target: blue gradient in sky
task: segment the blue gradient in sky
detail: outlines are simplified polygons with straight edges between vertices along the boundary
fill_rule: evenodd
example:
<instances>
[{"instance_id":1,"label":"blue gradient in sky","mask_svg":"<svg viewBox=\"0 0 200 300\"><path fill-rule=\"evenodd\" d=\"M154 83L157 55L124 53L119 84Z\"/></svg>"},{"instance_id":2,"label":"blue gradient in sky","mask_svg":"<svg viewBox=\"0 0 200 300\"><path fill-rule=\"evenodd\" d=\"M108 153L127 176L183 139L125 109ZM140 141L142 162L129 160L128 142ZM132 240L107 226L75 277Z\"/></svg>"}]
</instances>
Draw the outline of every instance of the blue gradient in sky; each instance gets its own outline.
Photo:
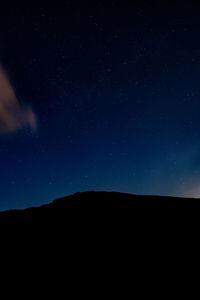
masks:
<instances>
[{"instance_id":1,"label":"blue gradient in sky","mask_svg":"<svg viewBox=\"0 0 200 300\"><path fill-rule=\"evenodd\" d=\"M199 119L200 103L200 42L198 38L200 31L200 22L195 5L176 7L158 8L159 13L143 4L137 7L121 7L116 4L113 9L72 8L63 10L64 18L60 12L49 9L43 11L38 9L32 14L19 9L17 14L0 20L1 46L1 61L10 74L17 97L20 101L33 107L38 119L38 131L32 134L28 128L9 136L0 136L0 210L40 205L61 197L80 191L95 190L118 191L139 194L152 194L200 197L200 123Z\"/></svg>"}]
</instances>

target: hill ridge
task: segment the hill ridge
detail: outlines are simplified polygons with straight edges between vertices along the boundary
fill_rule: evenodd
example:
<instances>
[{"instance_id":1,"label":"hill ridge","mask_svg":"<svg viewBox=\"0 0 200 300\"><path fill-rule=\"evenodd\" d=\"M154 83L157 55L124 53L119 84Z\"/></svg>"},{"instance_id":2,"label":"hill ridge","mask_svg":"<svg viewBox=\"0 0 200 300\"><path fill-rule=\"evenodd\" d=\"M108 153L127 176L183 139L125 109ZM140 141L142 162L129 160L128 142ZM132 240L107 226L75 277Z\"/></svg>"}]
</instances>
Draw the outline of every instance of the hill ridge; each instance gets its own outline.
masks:
<instances>
[{"instance_id":1,"label":"hill ridge","mask_svg":"<svg viewBox=\"0 0 200 300\"><path fill-rule=\"evenodd\" d=\"M117 201L130 200L134 201L141 200L146 201L146 200L150 201L158 200L162 201L163 200L198 200L197 198L193 198L179 197L172 196L150 195L141 195L126 193L119 192L93 191L85 191L83 192L77 192L71 195L59 198L56 199L48 204L44 204L40 206L33 207L29 207L24 209L17 209L7 210L0 212L0 216L12 214L12 215L22 213L36 212L40 210L56 209L60 206L66 206L75 204L76 201L81 201L85 203L78 203L81 204L88 204L88 201L90 202L89 204L98 205L99 201L103 203L105 201L113 202L117 203Z\"/></svg>"}]
</instances>

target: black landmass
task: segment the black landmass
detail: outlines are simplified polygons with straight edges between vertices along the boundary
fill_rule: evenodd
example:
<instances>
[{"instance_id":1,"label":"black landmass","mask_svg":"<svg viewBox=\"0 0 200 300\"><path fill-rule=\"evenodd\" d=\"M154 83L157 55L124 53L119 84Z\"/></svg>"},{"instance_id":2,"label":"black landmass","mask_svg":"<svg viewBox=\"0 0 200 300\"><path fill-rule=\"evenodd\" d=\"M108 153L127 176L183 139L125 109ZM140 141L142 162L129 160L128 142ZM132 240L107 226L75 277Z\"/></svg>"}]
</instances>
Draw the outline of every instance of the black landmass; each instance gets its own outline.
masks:
<instances>
[{"instance_id":1,"label":"black landmass","mask_svg":"<svg viewBox=\"0 0 200 300\"><path fill-rule=\"evenodd\" d=\"M115 253L120 254L122 250L124 260L129 252L129 260L133 256L136 262L141 255L143 261L151 252L153 256L158 255L160 249L168 249L170 253L169 245L173 248L180 240L193 239L196 232L196 228L199 228L199 213L198 206L194 200L199 199L155 196L145 196L135 195L113 192L90 192L76 193L76 194L56 200L49 204L38 207L34 207L21 210L15 210L5 211L0 213L0 221L1 245L6 245L7 240L12 241L12 245L11 249L15 251L25 243L25 248L30 244L37 247L37 250L40 256L42 246L48 245L47 250L43 253L44 257L51 247L56 247L60 250L56 257L57 258L65 256L72 262L76 261L81 265L83 261L86 263L91 260L103 265L105 264L104 257L107 252L111 260L115 259L115 267L118 260ZM137 250L137 255L132 254Z\"/></svg>"},{"instance_id":2,"label":"black landmass","mask_svg":"<svg viewBox=\"0 0 200 300\"><path fill-rule=\"evenodd\" d=\"M9 210L0 213L0 219L10 219L21 220L23 219L38 222L42 220L50 220L53 222L62 220L74 220L81 221L90 219L94 220L104 218L124 218L127 216L136 218L141 213L146 213L150 210L153 212L160 209L161 214L172 207L180 207L183 202L187 200L198 200L191 198L183 198L163 196L158 196L138 195L114 192L97 192L89 191L91 192L76 193L73 195L58 199L49 204L38 207L32 207L22 210Z\"/></svg>"}]
</instances>

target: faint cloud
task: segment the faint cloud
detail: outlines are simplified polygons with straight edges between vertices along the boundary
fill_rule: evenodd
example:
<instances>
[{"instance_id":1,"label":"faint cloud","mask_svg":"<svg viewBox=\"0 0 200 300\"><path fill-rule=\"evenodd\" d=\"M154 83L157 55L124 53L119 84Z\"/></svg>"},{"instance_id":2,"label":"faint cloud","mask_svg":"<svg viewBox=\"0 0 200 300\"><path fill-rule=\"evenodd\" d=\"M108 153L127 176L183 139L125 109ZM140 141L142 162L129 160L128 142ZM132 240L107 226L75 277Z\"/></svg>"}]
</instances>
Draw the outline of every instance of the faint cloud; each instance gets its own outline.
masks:
<instances>
[{"instance_id":1,"label":"faint cloud","mask_svg":"<svg viewBox=\"0 0 200 300\"><path fill-rule=\"evenodd\" d=\"M22 128L28 126L32 131L36 131L37 127L37 122L36 117L31 107L20 104L16 96L13 88L7 74L0 64L0 134L6 134L13 133Z\"/></svg>"}]
</instances>

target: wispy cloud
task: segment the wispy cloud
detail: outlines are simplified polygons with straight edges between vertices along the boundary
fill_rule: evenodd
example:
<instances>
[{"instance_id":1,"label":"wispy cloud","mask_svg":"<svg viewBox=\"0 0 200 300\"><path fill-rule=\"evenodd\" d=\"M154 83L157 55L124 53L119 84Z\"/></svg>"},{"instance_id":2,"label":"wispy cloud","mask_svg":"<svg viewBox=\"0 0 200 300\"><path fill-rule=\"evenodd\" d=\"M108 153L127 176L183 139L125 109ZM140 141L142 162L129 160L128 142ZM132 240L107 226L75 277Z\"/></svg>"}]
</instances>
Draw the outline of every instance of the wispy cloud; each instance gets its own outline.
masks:
<instances>
[{"instance_id":1,"label":"wispy cloud","mask_svg":"<svg viewBox=\"0 0 200 300\"><path fill-rule=\"evenodd\" d=\"M8 77L5 71L0 64L0 134L6 134L13 133L20 129L24 127L29 126L31 130L35 131L37 127L36 117L31 107L20 104L15 94L14 90Z\"/></svg>"}]
</instances>

